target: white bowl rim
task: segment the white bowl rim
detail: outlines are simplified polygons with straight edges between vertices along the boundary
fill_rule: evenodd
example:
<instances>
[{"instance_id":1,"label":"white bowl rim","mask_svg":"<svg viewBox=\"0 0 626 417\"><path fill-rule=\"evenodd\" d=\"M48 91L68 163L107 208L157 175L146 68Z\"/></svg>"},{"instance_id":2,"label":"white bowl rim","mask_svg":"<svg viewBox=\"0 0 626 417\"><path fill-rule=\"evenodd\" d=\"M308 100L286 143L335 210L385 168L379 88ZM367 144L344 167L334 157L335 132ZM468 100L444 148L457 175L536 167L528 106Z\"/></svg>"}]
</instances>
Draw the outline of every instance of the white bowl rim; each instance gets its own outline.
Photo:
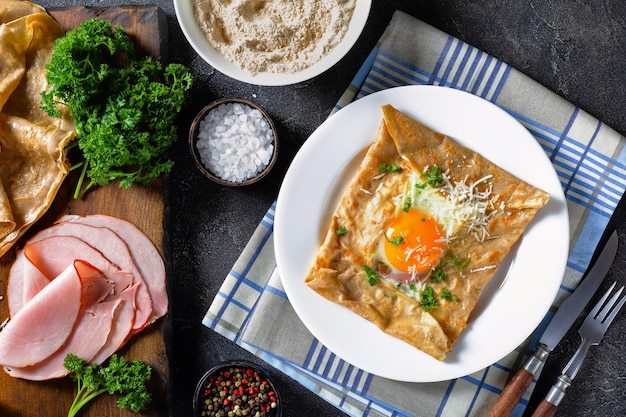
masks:
<instances>
[{"instance_id":1,"label":"white bowl rim","mask_svg":"<svg viewBox=\"0 0 626 417\"><path fill-rule=\"evenodd\" d=\"M345 56L354 45L361 34L367 21L371 7L371 0L356 0L355 9L347 31L343 39L329 54L313 65L299 72L286 74L264 72L253 75L228 60L212 46L200 28L194 16L191 0L174 0L175 13L180 27L187 40L199 56L216 70L234 79L251 84L265 86L281 86L300 83L315 77L329 69Z\"/></svg>"}]
</instances>

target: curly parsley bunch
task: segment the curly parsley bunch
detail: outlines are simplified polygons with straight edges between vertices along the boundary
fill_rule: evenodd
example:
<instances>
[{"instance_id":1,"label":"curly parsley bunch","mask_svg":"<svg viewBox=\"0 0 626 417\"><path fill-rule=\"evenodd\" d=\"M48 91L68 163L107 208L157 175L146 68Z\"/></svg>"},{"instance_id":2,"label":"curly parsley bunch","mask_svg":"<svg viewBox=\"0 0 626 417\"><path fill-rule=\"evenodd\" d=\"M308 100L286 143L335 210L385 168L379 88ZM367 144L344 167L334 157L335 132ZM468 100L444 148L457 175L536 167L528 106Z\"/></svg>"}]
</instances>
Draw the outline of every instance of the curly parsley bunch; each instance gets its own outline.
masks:
<instances>
[{"instance_id":1,"label":"curly parsley bunch","mask_svg":"<svg viewBox=\"0 0 626 417\"><path fill-rule=\"evenodd\" d=\"M82 172L74 197L96 185L104 186L117 179L121 188L128 188L134 183L147 184L160 175L171 170L173 163L166 153L178 136L174 120L188 99L193 82L193 78L188 68L180 64L170 64L164 67L160 62L150 57L137 59L134 44L122 27L113 28L109 22L102 19L94 18L84 22L75 29L69 31L55 42L51 58L46 67L46 78L50 89L41 93L41 108L51 116L60 117L59 105L68 106L70 115L75 122L78 145L83 154ZM83 188L86 176L90 180Z\"/></svg>"}]
</instances>

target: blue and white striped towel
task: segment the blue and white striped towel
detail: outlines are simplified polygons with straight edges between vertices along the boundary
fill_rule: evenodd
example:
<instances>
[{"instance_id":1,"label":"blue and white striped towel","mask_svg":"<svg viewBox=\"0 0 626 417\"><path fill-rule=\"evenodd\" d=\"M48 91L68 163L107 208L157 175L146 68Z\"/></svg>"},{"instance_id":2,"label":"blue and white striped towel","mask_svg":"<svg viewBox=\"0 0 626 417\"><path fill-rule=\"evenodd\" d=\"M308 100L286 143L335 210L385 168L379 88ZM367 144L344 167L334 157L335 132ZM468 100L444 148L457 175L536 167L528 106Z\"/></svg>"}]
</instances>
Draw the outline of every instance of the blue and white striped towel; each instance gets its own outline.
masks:
<instances>
[{"instance_id":1,"label":"blue and white striped towel","mask_svg":"<svg viewBox=\"0 0 626 417\"><path fill-rule=\"evenodd\" d=\"M441 85L470 92L494 103L518 119L535 137L551 158L565 192L570 216L571 247L565 276L555 306L576 287L586 269L611 216L626 188L626 140L607 126L504 63L469 45L401 12L396 12L387 29L334 110L338 110L352 101L376 91L400 85L421 84ZM272 205L225 281L203 320L203 324L229 338L287 374L351 416L480 416L485 414L511 375L534 347L542 326L529 341L500 361L478 372L454 380L434 383L408 383L387 380L367 373L338 358L311 335L294 312L284 292L276 267L272 239L274 209ZM532 391L532 386L513 414L521 416Z\"/></svg>"}]
</instances>

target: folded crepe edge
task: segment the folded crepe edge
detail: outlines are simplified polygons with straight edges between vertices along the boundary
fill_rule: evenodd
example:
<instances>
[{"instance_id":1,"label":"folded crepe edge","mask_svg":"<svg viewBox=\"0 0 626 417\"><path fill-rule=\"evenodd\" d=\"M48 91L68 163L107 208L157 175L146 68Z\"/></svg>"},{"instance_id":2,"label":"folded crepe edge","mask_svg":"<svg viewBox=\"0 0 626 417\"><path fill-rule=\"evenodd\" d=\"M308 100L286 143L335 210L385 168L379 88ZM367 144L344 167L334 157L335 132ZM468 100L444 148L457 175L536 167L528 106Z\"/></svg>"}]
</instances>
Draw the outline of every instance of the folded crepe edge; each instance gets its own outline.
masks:
<instances>
[{"instance_id":1,"label":"folded crepe edge","mask_svg":"<svg viewBox=\"0 0 626 417\"><path fill-rule=\"evenodd\" d=\"M3 193L0 197L0 257L7 253L17 241L49 208L69 172L69 165L65 148L75 137L74 125L65 113L62 119L53 118L43 114L38 108L35 109L31 106L38 106L38 101L17 99L16 103L30 102L30 108L21 108L2 109L1 118L4 124L22 125L27 130L38 130L41 134L41 141L24 144L32 152L44 156L46 165L52 167L43 188L36 190L41 206L28 212L27 218L21 219L16 216L11 200L11 184L0 184ZM0 33L4 33L10 39L21 39L24 45L14 47L15 51L22 50L26 56L36 51L36 56L31 57L33 66L38 75L26 79L29 66L16 66L19 82L9 84L10 90L1 93L4 97L2 105L9 105L13 93L22 82L27 83L31 87L38 86L44 74L38 74L44 70L40 60L51 52L54 41L64 33L56 21L40 6L26 1L16 0L1 0L0 5ZM49 33L49 38L40 36L41 31ZM21 119L27 115L33 116L34 120ZM29 123L33 125L33 129L25 127ZM18 65L20 57L16 57ZM24 62L29 62L23 57Z\"/></svg>"}]
</instances>

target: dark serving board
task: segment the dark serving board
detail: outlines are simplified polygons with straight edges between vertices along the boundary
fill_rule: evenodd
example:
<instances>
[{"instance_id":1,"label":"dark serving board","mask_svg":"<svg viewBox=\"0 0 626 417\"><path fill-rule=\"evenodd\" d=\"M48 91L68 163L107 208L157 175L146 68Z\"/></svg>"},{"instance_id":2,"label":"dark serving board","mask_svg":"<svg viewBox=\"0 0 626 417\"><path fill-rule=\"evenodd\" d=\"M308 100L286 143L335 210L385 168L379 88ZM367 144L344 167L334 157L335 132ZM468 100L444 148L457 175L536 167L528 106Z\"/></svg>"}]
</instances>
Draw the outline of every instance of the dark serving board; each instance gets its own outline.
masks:
<instances>
[{"instance_id":1,"label":"dark serving board","mask_svg":"<svg viewBox=\"0 0 626 417\"><path fill-rule=\"evenodd\" d=\"M149 187L133 186L128 189L120 189L116 183L91 191L83 198L75 200L71 197L78 176L72 173L64 182L51 208L7 254L0 258L0 295L5 295L9 269L15 258L15 251L31 235L51 224L63 214L106 214L129 220L139 227L164 254L164 235L163 224L164 208L162 183L158 181ZM109 20L114 26L122 25L127 33L135 40L139 54L149 54L163 61L167 56L167 24L165 13L156 6L125 6L106 8L91 8L78 6L48 10L64 30L70 30L88 18L97 17ZM29 417L38 415L50 417L65 417L76 392L75 382L69 378L38 382L15 379L0 370L0 417ZM150 389L153 398L148 410L143 412L141 416L167 416L167 383L169 374L164 337L165 319L160 320L132 338L119 354L128 359L140 359L152 366L153 371ZM134 412L116 407L116 397L103 394L82 411L81 417L97 416L101 417L138 416ZM0 322L9 315L5 299L0 301Z\"/></svg>"}]
</instances>

